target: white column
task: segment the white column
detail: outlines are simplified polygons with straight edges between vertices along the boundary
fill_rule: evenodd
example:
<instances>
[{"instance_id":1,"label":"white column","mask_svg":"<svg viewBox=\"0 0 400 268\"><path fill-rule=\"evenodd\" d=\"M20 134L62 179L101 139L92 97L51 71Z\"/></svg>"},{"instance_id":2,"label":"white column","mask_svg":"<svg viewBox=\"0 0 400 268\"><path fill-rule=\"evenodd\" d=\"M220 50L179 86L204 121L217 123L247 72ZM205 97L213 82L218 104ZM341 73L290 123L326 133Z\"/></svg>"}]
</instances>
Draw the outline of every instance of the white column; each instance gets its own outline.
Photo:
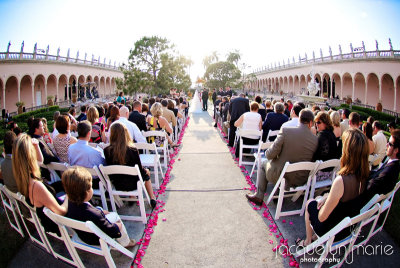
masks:
<instances>
[{"instance_id":1,"label":"white column","mask_svg":"<svg viewBox=\"0 0 400 268\"><path fill-rule=\"evenodd\" d=\"M43 103L47 104L47 79L46 79L44 84L44 88L45 102Z\"/></svg>"},{"instance_id":2,"label":"white column","mask_svg":"<svg viewBox=\"0 0 400 268\"><path fill-rule=\"evenodd\" d=\"M59 78L57 78L56 81L56 92L57 100L59 100L58 85L59 87Z\"/></svg>"},{"instance_id":3,"label":"white column","mask_svg":"<svg viewBox=\"0 0 400 268\"><path fill-rule=\"evenodd\" d=\"M397 90L396 83L394 83L394 109L393 109L396 113L397 111Z\"/></svg>"},{"instance_id":4,"label":"white column","mask_svg":"<svg viewBox=\"0 0 400 268\"><path fill-rule=\"evenodd\" d=\"M333 89L333 80L331 76L330 78L330 91L329 98L334 98L332 97Z\"/></svg>"},{"instance_id":5,"label":"white column","mask_svg":"<svg viewBox=\"0 0 400 268\"><path fill-rule=\"evenodd\" d=\"M31 107L37 106L35 105L35 101L34 86L34 82L31 83L32 93L32 106Z\"/></svg>"},{"instance_id":6,"label":"white column","mask_svg":"<svg viewBox=\"0 0 400 268\"><path fill-rule=\"evenodd\" d=\"M21 81L21 79L18 79L17 83L18 87L18 101L21 101L20 96Z\"/></svg>"},{"instance_id":7,"label":"white column","mask_svg":"<svg viewBox=\"0 0 400 268\"><path fill-rule=\"evenodd\" d=\"M352 78L352 100L354 103L355 93L355 78L356 77Z\"/></svg>"},{"instance_id":8,"label":"white column","mask_svg":"<svg viewBox=\"0 0 400 268\"><path fill-rule=\"evenodd\" d=\"M368 79L366 79L365 82L365 96L364 103L367 104L368 104L367 101L368 87Z\"/></svg>"},{"instance_id":9,"label":"white column","mask_svg":"<svg viewBox=\"0 0 400 268\"><path fill-rule=\"evenodd\" d=\"M382 86L381 79L379 79L379 101L382 101Z\"/></svg>"},{"instance_id":10,"label":"white column","mask_svg":"<svg viewBox=\"0 0 400 268\"><path fill-rule=\"evenodd\" d=\"M340 94L341 92L340 97L342 100L343 98L343 77L341 77L341 89Z\"/></svg>"},{"instance_id":11,"label":"white column","mask_svg":"<svg viewBox=\"0 0 400 268\"><path fill-rule=\"evenodd\" d=\"M5 85L4 83L3 90L3 108L6 109L6 102L5 100L6 96L5 94L6 90Z\"/></svg>"}]
</instances>

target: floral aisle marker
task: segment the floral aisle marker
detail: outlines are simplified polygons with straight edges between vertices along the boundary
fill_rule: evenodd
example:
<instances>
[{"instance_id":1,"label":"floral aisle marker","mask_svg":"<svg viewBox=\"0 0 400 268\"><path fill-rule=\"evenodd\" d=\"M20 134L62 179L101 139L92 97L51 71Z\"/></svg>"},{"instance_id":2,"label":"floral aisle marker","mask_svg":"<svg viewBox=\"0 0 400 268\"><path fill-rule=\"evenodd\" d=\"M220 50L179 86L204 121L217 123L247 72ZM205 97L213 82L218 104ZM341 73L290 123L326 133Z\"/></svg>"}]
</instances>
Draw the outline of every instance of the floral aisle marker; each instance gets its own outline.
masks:
<instances>
[{"instance_id":1,"label":"floral aisle marker","mask_svg":"<svg viewBox=\"0 0 400 268\"><path fill-rule=\"evenodd\" d=\"M262 217L266 218L270 223L268 227L269 232L269 236L276 238L277 244L272 250L275 252L277 251L282 254L282 258L288 258L290 267L299 267L299 264L288 250L289 246L288 245L288 240L284 238L281 232L280 233L275 221L270 213L268 208L264 202L261 207L257 206L255 203L251 202L250 203L255 211L263 210ZM235 156L235 148L233 147L229 149L233 159L235 163L240 169L244 175L247 183L250 187L244 187L244 190L256 191L256 186L253 182L250 176L248 175L249 173L244 166L239 166L238 160ZM271 239L267 242L270 244L274 244L274 240ZM222 129L219 123L217 125L222 134ZM229 139L224 138L223 139L227 144ZM290 221L289 224L293 226L293 222ZM286 223L286 220L282 220L282 223ZM283 250L279 249L283 246Z\"/></svg>"},{"instance_id":2,"label":"floral aisle marker","mask_svg":"<svg viewBox=\"0 0 400 268\"><path fill-rule=\"evenodd\" d=\"M135 267L142 268L143 266L141 263L142 259L145 254L148 247L151 239L151 235L152 235L154 231L154 227L157 226L158 218L158 214L165 211L164 206L165 206L165 202L161 200L158 200L158 196L164 196L165 194L166 187L170 180L170 174L172 170L173 166L175 162L175 158L178 154L181 147L173 149L175 150L169 155L171 159L167 166L167 171L166 169L165 177L158 191L155 193L157 200L157 204L151 213L146 215L150 217L148 218L148 222L144 231L144 236L136 243L139 247L136 255L131 267ZM181 145L184 134L190 119L190 117L188 117L183 127L178 140L177 145ZM168 219L164 218L161 220L164 222ZM180 158L177 160L180 161Z\"/></svg>"}]
</instances>

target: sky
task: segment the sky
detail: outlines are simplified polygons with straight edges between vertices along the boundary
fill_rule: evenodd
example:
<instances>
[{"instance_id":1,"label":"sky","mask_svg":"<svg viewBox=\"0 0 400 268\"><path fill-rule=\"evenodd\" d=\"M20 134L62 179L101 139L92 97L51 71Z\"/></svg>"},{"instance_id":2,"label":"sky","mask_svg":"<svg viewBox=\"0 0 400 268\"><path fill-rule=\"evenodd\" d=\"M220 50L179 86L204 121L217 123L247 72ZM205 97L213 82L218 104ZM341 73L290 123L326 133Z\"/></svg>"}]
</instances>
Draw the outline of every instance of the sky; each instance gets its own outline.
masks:
<instances>
[{"instance_id":1,"label":"sky","mask_svg":"<svg viewBox=\"0 0 400 268\"><path fill-rule=\"evenodd\" d=\"M229 51L240 50L241 62L248 66L244 71L248 73L257 68L278 62L301 58L307 53L309 59L314 51L319 58L321 48L324 55L328 55L330 45L334 54L338 54L338 47L341 43L343 53L350 52L350 43L359 48L364 40L366 50L375 50L375 40L379 41L379 49L389 49L388 39L391 38L394 49L400 49L400 1L350 0L296 0L200 0L154 0L150 1L56 0L0 0L0 51L5 53L9 41L11 41L10 51L18 53L24 40L24 52L32 52L36 42L39 49L45 49L49 44L50 54L55 55L60 46L60 55L66 55L69 47L71 57L75 57L79 50L79 58L83 59L86 51L90 60L93 53L96 59L100 57L117 63L127 62L130 50L134 47L135 42L145 36L158 36L166 38L175 45L180 54L190 58L194 63L190 69L192 81L204 75L203 58L216 50L221 60L225 59Z\"/></svg>"}]
</instances>

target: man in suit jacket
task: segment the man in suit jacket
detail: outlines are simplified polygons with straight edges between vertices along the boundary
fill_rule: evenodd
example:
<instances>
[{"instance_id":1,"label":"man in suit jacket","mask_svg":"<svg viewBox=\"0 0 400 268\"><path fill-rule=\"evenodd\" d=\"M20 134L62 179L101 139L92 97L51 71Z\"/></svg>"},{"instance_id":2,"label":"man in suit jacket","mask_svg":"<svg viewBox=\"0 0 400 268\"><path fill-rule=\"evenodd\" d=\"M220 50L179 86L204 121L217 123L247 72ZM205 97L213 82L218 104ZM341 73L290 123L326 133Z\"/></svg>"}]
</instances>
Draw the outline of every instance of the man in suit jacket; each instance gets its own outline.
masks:
<instances>
[{"instance_id":1,"label":"man in suit jacket","mask_svg":"<svg viewBox=\"0 0 400 268\"><path fill-rule=\"evenodd\" d=\"M168 102L168 100L167 99L163 99L161 102L162 106L163 114L162 116L170 123L171 123L173 128L174 127L177 125L177 120L173 112L167 108Z\"/></svg>"},{"instance_id":2,"label":"man in suit jacket","mask_svg":"<svg viewBox=\"0 0 400 268\"><path fill-rule=\"evenodd\" d=\"M274 108L275 112L269 113L267 114L266 118L262 127L263 131L263 135L262 140L265 142L269 132L269 130L278 130L281 128L282 124L288 121L289 119L284 113L285 108L283 104L281 102L277 102L274 106Z\"/></svg>"},{"instance_id":3,"label":"man in suit jacket","mask_svg":"<svg viewBox=\"0 0 400 268\"><path fill-rule=\"evenodd\" d=\"M213 105L215 105L215 103L217 99L217 94L216 89L213 89L212 98Z\"/></svg>"},{"instance_id":4,"label":"man in suit jacket","mask_svg":"<svg viewBox=\"0 0 400 268\"><path fill-rule=\"evenodd\" d=\"M208 99L209 95L208 97L209 91L208 93L207 89L204 89L202 93L203 110L203 111L207 111L208 107Z\"/></svg>"},{"instance_id":5,"label":"man in suit jacket","mask_svg":"<svg viewBox=\"0 0 400 268\"><path fill-rule=\"evenodd\" d=\"M366 201L368 201L376 194L386 194L393 190L398 180L400 169L399 159L400 157L400 130L395 130L389 140L386 146L386 155L389 159L387 163L383 164L383 165L380 169L371 172L368 181L367 190L365 191L366 197Z\"/></svg>"},{"instance_id":6,"label":"man in suit jacket","mask_svg":"<svg viewBox=\"0 0 400 268\"><path fill-rule=\"evenodd\" d=\"M318 144L318 138L310 131L314 123L314 116L311 110L307 109L303 109L300 113L300 124L296 127L281 128L280 132L273 144L265 153L268 160L263 162L258 173L258 182L256 195L246 195L247 199L259 205L262 205L268 182L275 184L277 181L286 162L294 163L304 161L311 161ZM285 174L286 183L286 187L291 187L303 185L306 183L309 173L306 171L301 171L297 172L289 173Z\"/></svg>"},{"instance_id":7,"label":"man in suit jacket","mask_svg":"<svg viewBox=\"0 0 400 268\"><path fill-rule=\"evenodd\" d=\"M246 112L249 112L250 110L249 100L245 98L244 94L240 94L240 97L234 98L231 101L229 105L229 113L231 118L230 121L230 125L229 142L228 146L233 147L234 143L236 128L233 123L238 119L239 119L242 114Z\"/></svg>"},{"instance_id":8,"label":"man in suit jacket","mask_svg":"<svg viewBox=\"0 0 400 268\"><path fill-rule=\"evenodd\" d=\"M86 113L87 109L86 105L82 105L81 108L81 112L77 119L75 119L79 122L87 119L87 117Z\"/></svg>"},{"instance_id":9,"label":"man in suit jacket","mask_svg":"<svg viewBox=\"0 0 400 268\"><path fill-rule=\"evenodd\" d=\"M133 110L130 114L128 120L136 124L140 131L147 131L146 122L145 116L141 114L142 110L142 106L141 102L137 101L136 100L133 104Z\"/></svg>"}]
</instances>

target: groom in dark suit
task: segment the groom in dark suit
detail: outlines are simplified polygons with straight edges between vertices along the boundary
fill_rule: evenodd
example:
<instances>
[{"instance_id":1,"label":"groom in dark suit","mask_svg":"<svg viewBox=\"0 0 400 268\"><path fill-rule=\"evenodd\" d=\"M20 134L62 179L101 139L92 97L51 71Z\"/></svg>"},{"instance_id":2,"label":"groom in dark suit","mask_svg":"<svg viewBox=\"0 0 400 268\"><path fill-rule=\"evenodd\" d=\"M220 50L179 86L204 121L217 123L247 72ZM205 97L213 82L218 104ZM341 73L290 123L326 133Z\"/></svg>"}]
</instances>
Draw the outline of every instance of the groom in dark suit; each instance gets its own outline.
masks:
<instances>
[{"instance_id":1,"label":"groom in dark suit","mask_svg":"<svg viewBox=\"0 0 400 268\"><path fill-rule=\"evenodd\" d=\"M202 93L203 110L203 111L207 111L208 107L208 99L209 95L208 95L209 93L207 89L205 87Z\"/></svg>"},{"instance_id":2,"label":"groom in dark suit","mask_svg":"<svg viewBox=\"0 0 400 268\"><path fill-rule=\"evenodd\" d=\"M388 159L387 163L384 163L380 169L371 172L368 181L366 193L366 201L368 201L376 194L386 194L393 190L398 180L400 169L399 159L400 157L400 130L397 129L392 132L392 136L390 137L389 141L386 146L386 155Z\"/></svg>"}]
</instances>

